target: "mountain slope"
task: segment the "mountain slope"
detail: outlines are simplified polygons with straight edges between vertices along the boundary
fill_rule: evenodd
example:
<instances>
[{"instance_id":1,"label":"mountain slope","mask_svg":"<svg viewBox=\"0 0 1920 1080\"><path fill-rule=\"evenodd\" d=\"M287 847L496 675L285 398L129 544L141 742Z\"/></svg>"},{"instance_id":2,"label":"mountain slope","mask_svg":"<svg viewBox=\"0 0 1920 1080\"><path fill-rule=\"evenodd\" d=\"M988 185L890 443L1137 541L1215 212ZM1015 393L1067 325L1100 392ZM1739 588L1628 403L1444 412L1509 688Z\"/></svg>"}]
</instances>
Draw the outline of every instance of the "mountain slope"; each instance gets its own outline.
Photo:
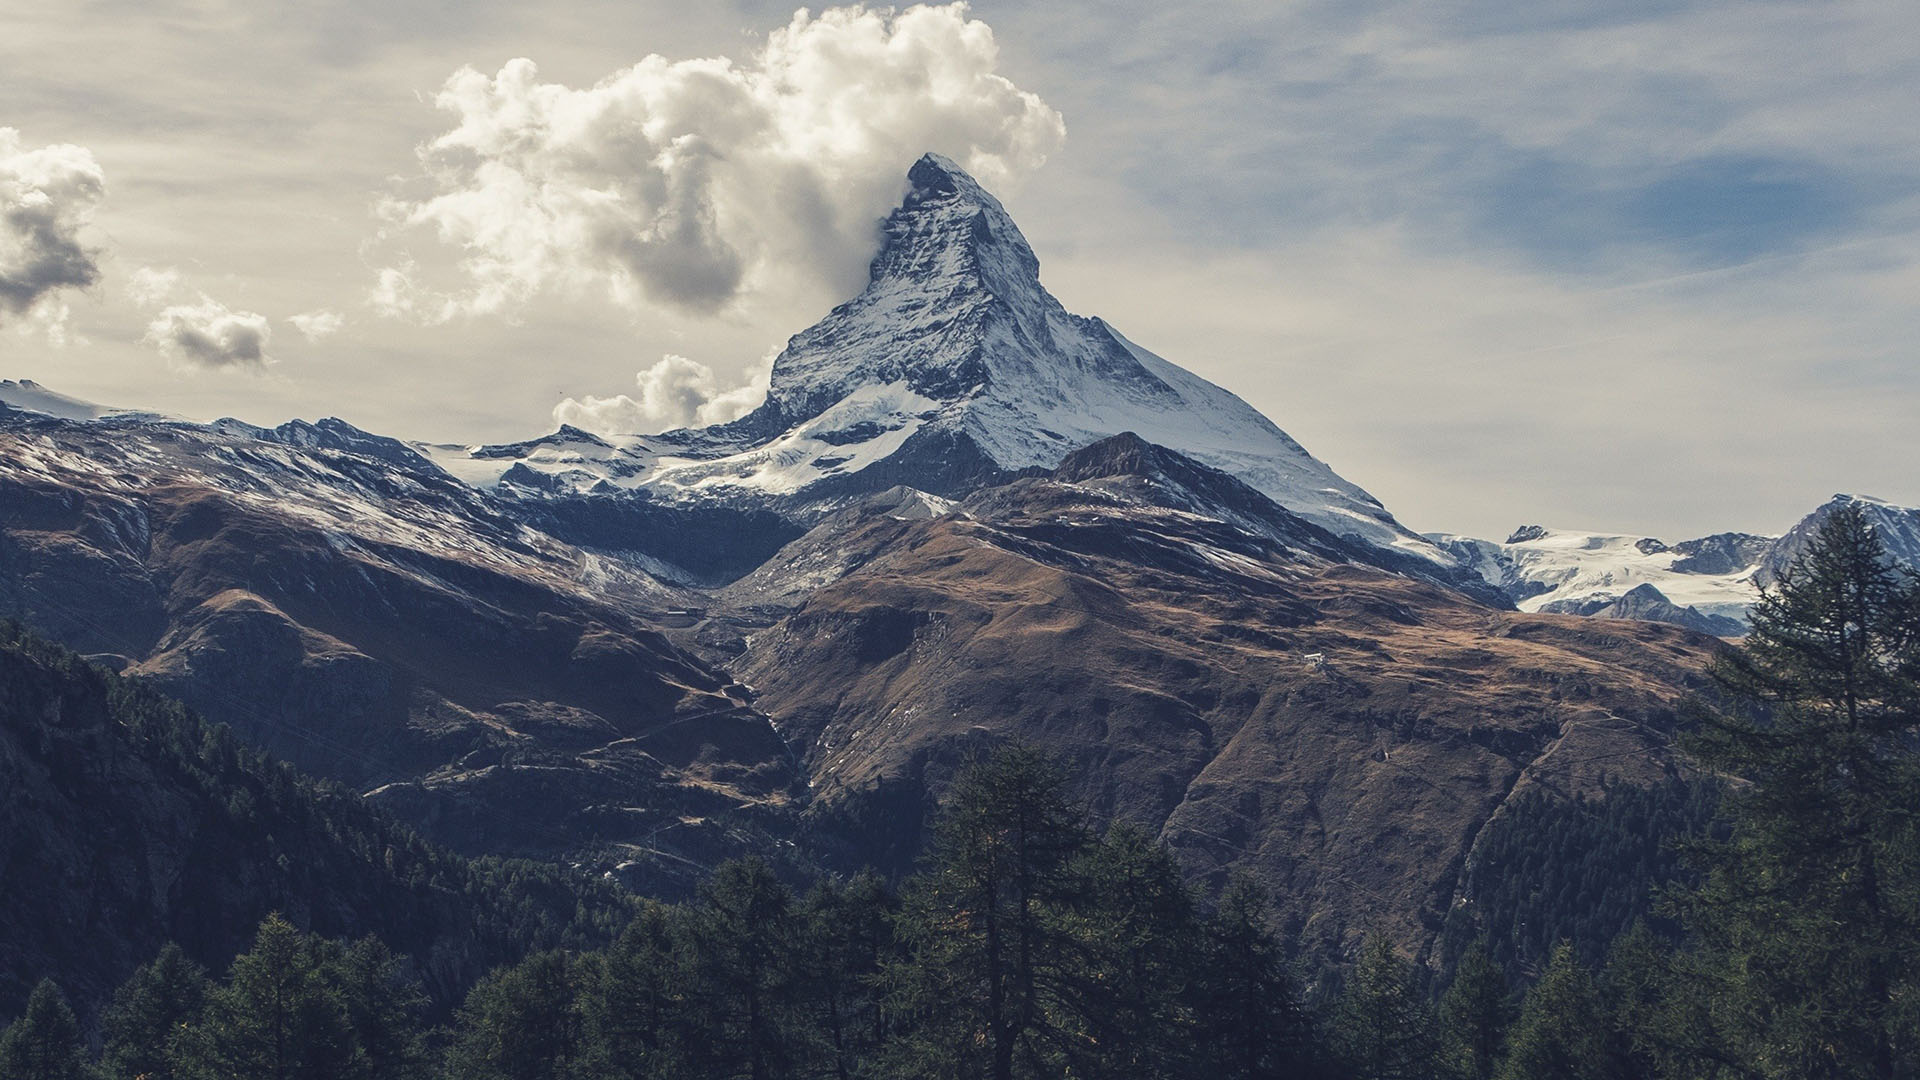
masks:
<instances>
[{"instance_id":1,"label":"mountain slope","mask_svg":"<svg viewBox=\"0 0 1920 1080\"><path fill-rule=\"evenodd\" d=\"M83 1004L94 1004L170 939L216 970L247 944L256 923L272 910L330 937L376 933L413 961L442 1009L450 1008L470 984L492 966L538 948L603 944L628 911L617 891L555 868L493 862L475 864L436 849L340 788L315 784L202 725L178 705L0 622L0 1015L13 1015L39 977L54 976Z\"/></svg>"},{"instance_id":2,"label":"mountain slope","mask_svg":"<svg viewBox=\"0 0 1920 1080\"><path fill-rule=\"evenodd\" d=\"M1036 255L999 202L950 161L930 154L912 167L904 203L887 220L866 290L793 339L774 362L768 399L751 415L722 427L607 439L566 432L515 447L433 450L445 467L480 482L519 467L551 478L545 486L581 491L639 487L661 498L720 500L818 513L853 496L904 484L942 496L957 496L1027 468L1052 468L1077 448L1127 430L1236 476L1285 507L1337 536L1408 553L1436 566L1451 567L1452 557L1400 526L1375 498L1339 476L1239 398L1129 342L1102 321L1071 315L1040 285Z\"/></svg>"},{"instance_id":3,"label":"mountain slope","mask_svg":"<svg viewBox=\"0 0 1920 1080\"><path fill-rule=\"evenodd\" d=\"M595 556L527 526L494 498L458 483L405 447L334 422L272 429L125 418L71 421L17 412L0 414L0 615L13 615L174 695L280 757L373 794L437 839L469 852L501 852L652 865L657 830L673 824L666 865L679 866L675 843L706 853L730 825L776 818L799 787L785 748L764 719L727 693L729 678L670 642L653 619L690 603L689 594L626 560Z\"/></svg>"},{"instance_id":4,"label":"mountain slope","mask_svg":"<svg viewBox=\"0 0 1920 1080\"><path fill-rule=\"evenodd\" d=\"M1007 739L1037 743L1068 761L1079 798L1099 817L1134 820L1173 845L1190 875L1216 886L1233 869L1260 877L1322 955L1333 956L1370 928L1417 946L1440 927L1472 837L1516 788L1597 793L1601 774L1645 782L1664 774L1675 701L1699 686L1713 642L1668 626L1498 612L1459 594L1349 558L1304 520L1296 545L1182 507L1164 477L1203 467L1117 441L1048 477L1025 477L928 513L902 514L894 497L845 509L723 594L772 620L744 636L735 668L800 757L811 779L810 835L848 860L904 864L919 847L925 812L966 757ZM780 595L777 583L810 574L803 593Z\"/></svg>"}]
</instances>

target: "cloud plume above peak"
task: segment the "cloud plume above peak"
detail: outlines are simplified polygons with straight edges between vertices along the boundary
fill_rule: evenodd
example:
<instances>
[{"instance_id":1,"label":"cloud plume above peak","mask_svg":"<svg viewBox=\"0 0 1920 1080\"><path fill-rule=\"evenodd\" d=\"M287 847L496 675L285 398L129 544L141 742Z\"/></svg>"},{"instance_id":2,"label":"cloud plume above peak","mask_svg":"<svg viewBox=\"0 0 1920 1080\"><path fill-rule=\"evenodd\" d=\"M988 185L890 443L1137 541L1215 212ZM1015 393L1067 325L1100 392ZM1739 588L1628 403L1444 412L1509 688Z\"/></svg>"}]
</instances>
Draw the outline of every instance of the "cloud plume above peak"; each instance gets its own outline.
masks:
<instances>
[{"instance_id":1,"label":"cloud plume above peak","mask_svg":"<svg viewBox=\"0 0 1920 1080\"><path fill-rule=\"evenodd\" d=\"M31 316L51 308L57 312L51 329L65 318L55 294L61 290L86 288L99 280L98 252L86 246L79 235L106 194L105 175L89 151L81 146L59 144L27 149L16 129L0 127L0 322L14 316Z\"/></svg>"},{"instance_id":2,"label":"cloud plume above peak","mask_svg":"<svg viewBox=\"0 0 1920 1080\"><path fill-rule=\"evenodd\" d=\"M542 291L604 291L627 305L655 304L685 312L713 313L783 275L815 275L844 288L870 258L876 222L900 195L906 166L928 149L947 153L992 184L1036 169L1065 137L1059 113L997 73L997 48L990 28L956 3L886 12L857 6L798 13L743 64L723 58L671 61L654 54L584 90L542 81L532 60L514 59L492 76L465 67L449 78L435 100L458 124L419 149L431 190L385 202L382 212L400 233L423 229L462 253L454 284L437 292L406 278L415 295L384 307L439 320L465 314L508 314Z\"/></svg>"}]
</instances>

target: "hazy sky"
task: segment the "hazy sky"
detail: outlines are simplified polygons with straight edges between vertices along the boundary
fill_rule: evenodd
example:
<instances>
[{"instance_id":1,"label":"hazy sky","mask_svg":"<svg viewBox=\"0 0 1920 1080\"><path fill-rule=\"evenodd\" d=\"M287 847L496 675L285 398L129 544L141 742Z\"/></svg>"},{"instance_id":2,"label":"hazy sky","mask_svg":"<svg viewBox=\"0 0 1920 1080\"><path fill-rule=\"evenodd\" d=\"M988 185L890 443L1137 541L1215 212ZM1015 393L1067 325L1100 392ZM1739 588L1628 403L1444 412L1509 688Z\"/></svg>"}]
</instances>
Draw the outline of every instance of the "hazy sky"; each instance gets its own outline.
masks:
<instances>
[{"instance_id":1,"label":"hazy sky","mask_svg":"<svg viewBox=\"0 0 1920 1080\"><path fill-rule=\"evenodd\" d=\"M567 418L721 419L750 404L768 353L860 286L876 219L901 192L905 167L924 149L953 155L999 192L1041 256L1044 281L1072 311L1104 316L1134 340L1240 394L1414 528L1501 536L1520 522L1650 533L1674 540L1720 529L1780 530L1837 490L1920 503L1920 4L1880 2L1452 0L1437 2L977 2L966 8L796 11L764 2L349 0L308 3L0 1L0 372L108 403L265 422L331 415L399 436L468 442L530 437Z\"/></svg>"}]
</instances>

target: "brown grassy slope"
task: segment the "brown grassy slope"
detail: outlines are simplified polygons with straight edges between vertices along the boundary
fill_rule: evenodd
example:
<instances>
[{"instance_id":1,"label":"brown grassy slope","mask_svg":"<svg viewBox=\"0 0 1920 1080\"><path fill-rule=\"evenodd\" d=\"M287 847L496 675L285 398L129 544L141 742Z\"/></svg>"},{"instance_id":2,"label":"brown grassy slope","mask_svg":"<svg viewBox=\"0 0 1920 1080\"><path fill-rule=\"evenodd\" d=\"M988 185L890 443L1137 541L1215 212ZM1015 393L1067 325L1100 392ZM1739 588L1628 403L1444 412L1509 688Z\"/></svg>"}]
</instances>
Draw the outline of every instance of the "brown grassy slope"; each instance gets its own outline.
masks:
<instances>
[{"instance_id":1,"label":"brown grassy slope","mask_svg":"<svg viewBox=\"0 0 1920 1080\"><path fill-rule=\"evenodd\" d=\"M1217 885L1231 869L1248 869L1269 884L1314 951L1337 950L1375 927L1412 946L1431 940L1472 837L1520 782L1549 784L1570 792L1595 787L1601 772L1644 780L1669 767L1663 749L1676 701L1699 684L1712 641L1668 626L1495 611L1445 589L1366 568L1219 547L1208 523L1172 512L1086 504L1064 485L1024 480L964 516L915 523L874 558L753 638L738 671L803 759L813 783L816 815L861 838L865 850L910 851L910 817L938 793L964 758L1001 739L1022 739L1051 749L1070 764L1079 797L1097 819L1126 818L1158 831L1196 878Z\"/></svg>"}]
</instances>

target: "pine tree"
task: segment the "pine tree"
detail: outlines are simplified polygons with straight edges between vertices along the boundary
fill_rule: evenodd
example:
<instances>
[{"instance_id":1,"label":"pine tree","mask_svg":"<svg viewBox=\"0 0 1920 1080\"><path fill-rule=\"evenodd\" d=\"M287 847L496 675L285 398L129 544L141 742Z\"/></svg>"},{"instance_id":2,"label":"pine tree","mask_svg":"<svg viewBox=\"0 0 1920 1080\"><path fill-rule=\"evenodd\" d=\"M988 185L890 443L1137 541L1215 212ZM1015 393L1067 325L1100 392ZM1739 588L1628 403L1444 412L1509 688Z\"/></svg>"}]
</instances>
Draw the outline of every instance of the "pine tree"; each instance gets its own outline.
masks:
<instances>
[{"instance_id":1,"label":"pine tree","mask_svg":"<svg viewBox=\"0 0 1920 1080\"><path fill-rule=\"evenodd\" d=\"M1608 1020L1591 977L1580 964L1569 944L1563 943L1555 949L1548 967L1527 995L1509 1037L1506 1056L1497 1074L1499 1080L1611 1080L1622 1075L1613 1070L1615 1059Z\"/></svg>"},{"instance_id":2,"label":"pine tree","mask_svg":"<svg viewBox=\"0 0 1920 1080\"><path fill-rule=\"evenodd\" d=\"M685 1059L687 1039L686 987L690 981L679 945L682 933L675 923L679 910L648 902L608 950L593 979L584 1004L591 1074L627 1080L665 1080L686 1075Z\"/></svg>"},{"instance_id":3,"label":"pine tree","mask_svg":"<svg viewBox=\"0 0 1920 1080\"><path fill-rule=\"evenodd\" d=\"M1171 854L1136 827L1118 823L1073 866L1079 903L1063 912L1062 928L1073 938L1078 964L1071 972L1077 1038L1068 1042L1070 1058L1085 1075L1150 1080L1188 1073L1195 1057L1195 1030L1188 984L1193 981L1202 939L1193 899Z\"/></svg>"},{"instance_id":4,"label":"pine tree","mask_svg":"<svg viewBox=\"0 0 1920 1080\"><path fill-rule=\"evenodd\" d=\"M449 1080L570 1080L582 1073L582 1020L575 993L575 972L566 955L556 952L538 953L511 967L495 970L474 987L458 1014L453 1042L447 1051L445 1073Z\"/></svg>"},{"instance_id":5,"label":"pine tree","mask_svg":"<svg viewBox=\"0 0 1920 1080\"><path fill-rule=\"evenodd\" d=\"M712 1074L762 1080L791 1075L805 1054L802 1044L807 1033L797 1022L798 944L799 923L791 890L781 883L763 859L751 857L722 864L701 890L700 902L686 923L693 970L691 1017L698 1023L693 1048L695 1065Z\"/></svg>"},{"instance_id":6,"label":"pine tree","mask_svg":"<svg viewBox=\"0 0 1920 1080\"><path fill-rule=\"evenodd\" d=\"M845 883L830 879L818 883L805 900L801 913L805 932L804 992L811 1005L810 1023L821 1034L826 1065L820 1072L837 1080L850 1080L861 1062L885 1040L886 1027L879 983L882 967L893 955L892 902L884 884L875 874L864 873Z\"/></svg>"},{"instance_id":7,"label":"pine tree","mask_svg":"<svg viewBox=\"0 0 1920 1080\"><path fill-rule=\"evenodd\" d=\"M58 987L50 980L42 980L30 995L23 1015L0 1033L0 1080L83 1080L91 1075L76 1018Z\"/></svg>"},{"instance_id":8,"label":"pine tree","mask_svg":"<svg viewBox=\"0 0 1920 1080\"><path fill-rule=\"evenodd\" d=\"M1281 951L1268 926L1269 895L1250 877L1236 875L1228 884L1206 924L1195 977L1194 997L1204 1075L1222 1080L1271 1080L1299 1075L1309 1069L1314 1050L1313 1030L1295 985L1282 963Z\"/></svg>"},{"instance_id":9,"label":"pine tree","mask_svg":"<svg viewBox=\"0 0 1920 1080\"><path fill-rule=\"evenodd\" d=\"M323 976L313 943L276 913L261 922L251 949L234 960L226 982L210 992L201 1021L185 1029L173 1044L175 1074L197 1080L290 1080L295 1077L324 1076L348 1080L363 1076L366 1062L355 1040L344 1004Z\"/></svg>"},{"instance_id":10,"label":"pine tree","mask_svg":"<svg viewBox=\"0 0 1920 1080\"><path fill-rule=\"evenodd\" d=\"M1920 1031L1912 1004L1920 990L1920 826L1913 809L1920 805L1920 582L1890 565L1883 546L1857 506L1835 511L1798 561L1752 609L1750 636L1714 670L1729 706L1700 714L1702 724L1688 746L1707 768L1732 780L1725 803L1732 835L1697 850L1706 881L1680 905L1701 946L1694 961L1712 1008L1701 1012L1706 1029L1694 1032L1703 1062L1735 1058L1759 1076L1891 1078L1920 1071Z\"/></svg>"},{"instance_id":11,"label":"pine tree","mask_svg":"<svg viewBox=\"0 0 1920 1080\"><path fill-rule=\"evenodd\" d=\"M143 965L115 994L102 1019L104 1042L101 1071L113 1079L144 1077L150 1080L173 1080L174 1074L168 1050L174 1039L198 1020L212 985L204 969L189 959L177 944L168 943L149 964Z\"/></svg>"},{"instance_id":12,"label":"pine tree","mask_svg":"<svg viewBox=\"0 0 1920 1080\"><path fill-rule=\"evenodd\" d=\"M1443 1050L1456 1075L1465 1080L1492 1080L1512 1015L1512 987L1492 957L1483 937L1465 950L1456 965L1453 980L1439 1002L1439 1016Z\"/></svg>"},{"instance_id":13,"label":"pine tree","mask_svg":"<svg viewBox=\"0 0 1920 1080\"><path fill-rule=\"evenodd\" d=\"M1334 1009L1331 1031L1335 1052L1355 1080L1426 1080L1439 1072L1439 1057L1432 1016L1413 964L1401 957L1386 938L1375 935L1366 940L1360 958L1348 974Z\"/></svg>"},{"instance_id":14,"label":"pine tree","mask_svg":"<svg viewBox=\"0 0 1920 1080\"><path fill-rule=\"evenodd\" d=\"M397 957L378 939L368 936L342 949L334 949L325 966L325 975L344 1005L348 1022L365 1062L365 1076L370 1080L413 1080L427 1073L427 1056L419 1020L428 1002L419 986Z\"/></svg>"},{"instance_id":15,"label":"pine tree","mask_svg":"<svg viewBox=\"0 0 1920 1080\"><path fill-rule=\"evenodd\" d=\"M969 767L955 783L946 812L938 824L927 869L904 890L900 933L910 956L888 970L896 1006L912 1026L894 1048L893 1072L934 1076L982 1076L1011 1080L1017 1067L1053 1072L1060 1054L1061 1014L1069 1009L1071 942L1059 926L1058 913L1075 900L1070 862L1086 845L1086 834L1063 799L1064 775L1057 763L1031 748L1011 747Z\"/></svg>"}]
</instances>

